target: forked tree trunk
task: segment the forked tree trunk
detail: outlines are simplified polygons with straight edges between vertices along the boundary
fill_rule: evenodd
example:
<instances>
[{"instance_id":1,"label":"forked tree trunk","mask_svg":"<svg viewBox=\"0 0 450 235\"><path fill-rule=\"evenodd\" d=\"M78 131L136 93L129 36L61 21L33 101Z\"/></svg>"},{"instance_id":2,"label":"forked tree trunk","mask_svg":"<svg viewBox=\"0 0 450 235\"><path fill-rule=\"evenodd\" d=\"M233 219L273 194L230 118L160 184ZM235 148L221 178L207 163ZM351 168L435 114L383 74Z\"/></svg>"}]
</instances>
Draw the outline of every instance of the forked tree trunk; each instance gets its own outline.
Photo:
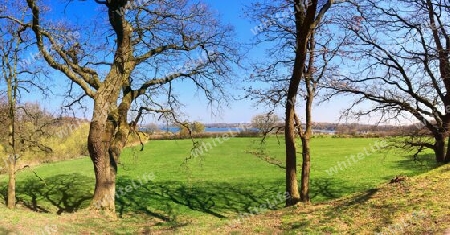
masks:
<instances>
[{"instance_id":1,"label":"forked tree trunk","mask_svg":"<svg viewBox=\"0 0 450 235\"><path fill-rule=\"evenodd\" d=\"M301 79L302 79L306 61L307 53L307 46L311 32L311 26L313 25L315 18L315 13L317 5L317 1L313 1L312 4L302 9L298 9L304 4L299 0L295 0L294 3L296 34L296 52L292 76L290 80L289 87L287 94L285 127L286 163L286 190L290 197L286 197L286 206L292 206L297 204L300 200L300 196L298 190L296 158L295 133L295 109L296 99Z\"/></svg>"},{"instance_id":2,"label":"forked tree trunk","mask_svg":"<svg viewBox=\"0 0 450 235\"><path fill-rule=\"evenodd\" d=\"M108 111L108 108L114 105L103 105L109 103L106 99L97 97L94 107L94 116L91 122L88 140L88 147L91 159L94 165L94 170L96 181L92 205L94 209L115 212L115 183L117 171L117 166L119 157L126 143L130 128L127 122L127 116L131 102L130 96L126 94L118 108L113 108L112 111ZM112 93L116 95L119 93Z\"/></svg>"},{"instance_id":3,"label":"forked tree trunk","mask_svg":"<svg viewBox=\"0 0 450 235\"><path fill-rule=\"evenodd\" d=\"M38 47L40 51L50 66L66 74L73 81L79 84L78 80L83 80L81 87L85 90L86 94L92 97L94 101L93 113L88 138L88 146L90 157L94 165L94 171L96 180L93 200L91 204L91 208L108 212L115 212L115 184L118 159L125 145L130 128L127 122L128 114L131 104L137 97L138 93L132 90L130 76L135 69L137 61L134 57L134 47L131 37L133 33L133 26L125 19L124 8L129 0L118 0L96 1L97 3L104 4L108 7L108 15L110 23L117 37L117 47L114 57L114 61L107 76L101 82L96 79L91 80L87 78L80 79L77 76L83 74L89 78L92 74L91 72L74 72L78 75L66 71L71 69L80 70L80 67L71 62L66 61L70 66L61 65L45 50L43 33L39 24L40 12L34 0L27 0L28 6L32 11L33 18L32 25L32 29L35 33ZM95 88L91 90L88 86ZM66 58L67 54L62 57ZM61 55L62 52L57 52Z\"/></svg>"}]
</instances>

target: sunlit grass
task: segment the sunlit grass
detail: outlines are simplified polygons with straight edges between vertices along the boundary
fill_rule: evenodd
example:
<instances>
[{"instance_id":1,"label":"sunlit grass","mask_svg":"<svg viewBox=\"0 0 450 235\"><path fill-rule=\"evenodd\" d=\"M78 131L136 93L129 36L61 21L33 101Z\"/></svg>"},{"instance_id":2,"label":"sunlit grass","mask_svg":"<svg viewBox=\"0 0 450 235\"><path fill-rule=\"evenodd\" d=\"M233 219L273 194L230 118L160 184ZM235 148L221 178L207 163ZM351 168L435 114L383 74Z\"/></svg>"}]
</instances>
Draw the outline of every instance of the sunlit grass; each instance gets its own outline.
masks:
<instances>
[{"instance_id":1,"label":"sunlit grass","mask_svg":"<svg viewBox=\"0 0 450 235\"><path fill-rule=\"evenodd\" d=\"M142 152L139 147L125 149L121 157L117 183L117 190L121 192L116 199L116 209L122 224L128 222L135 224L134 218L154 218L159 222L155 225L165 228L193 223L200 224L224 224L269 202L272 209L282 208L284 203L276 198L285 191L284 154L284 146L279 144L277 138L271 136L262 147L258 138L232 138L219 142L212 139L202 139L204 154L186 161L192 148L192 140L153 140L146 144ZM431 155L423 156L425 160L419 164L408 158L406 154L380 149L368 155L362 160L349 164L347 168L330 175L326 172L341 161L347 161L349 156L362 152L381 139L362 139L316 138L312 140L311 196L313 202L326 201L356 192L371 189L397 175L416 175L435 167ZM21 206L40 212L64 214L79 211L89 206L95 182L91 160L87 157L80 159L48 164L19 172L17 185L18 197ZM0 176L1 192L6 196L6 176ZM278 161L279 165L271 164L265 161L265 156ZM152 176L149 182L143 179ZM84 225L92 228L98 225ZM301 154L299 153L299 166Z\"/></svg>"}]
</instances>

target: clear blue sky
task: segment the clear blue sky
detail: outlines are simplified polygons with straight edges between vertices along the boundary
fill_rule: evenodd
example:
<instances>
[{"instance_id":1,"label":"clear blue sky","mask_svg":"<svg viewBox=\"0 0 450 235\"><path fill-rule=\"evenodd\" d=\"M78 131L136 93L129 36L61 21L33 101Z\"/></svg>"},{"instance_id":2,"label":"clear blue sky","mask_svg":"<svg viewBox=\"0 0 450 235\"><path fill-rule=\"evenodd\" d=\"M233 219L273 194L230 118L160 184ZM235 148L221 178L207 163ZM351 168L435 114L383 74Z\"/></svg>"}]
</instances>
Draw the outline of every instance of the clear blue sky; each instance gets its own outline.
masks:
<instances>
[{"instance_id":1,"label":"clear blue sky","mask_svg":"<svg viewBox=\"0 0 450 235\"><path fill-rule=\"evenodd\" d=\"M197 94L190 89L186 89L187 91L181 95L183 100L189 101L183 110L188 116L190 120L197 120L203 122L249 122L252 116L265 112L264 107L255 107L255 104L250 101L236 100L230 100L230 107L222 107L222 112L218 114L212 111L205 102L201 94ZM250 42L254 34L250 31L256 25L243 18L243 14L242 10L245 4L249 4L251 1L237 0L224 1L220 0L204 0L218 13L223 22L228 23L234 26L238 37L236 40L240 42ZM51 1L52 11L56 19L60 16L83 21L84 18L88 19L98 14L99 5L92 0L79 1L75 0L65 7L59 3L64 1ZM344 107L342 104L348 104L347 100L340 101L335 99L332 103L323 104L319 107L315 107L313 120L317 122L337 122L340 110ZM51 110L55 110L54 106L60 106L61 102L53 98L43 106ZM259 59L258 57L264 56L263 51L255 48L249 56ZM243 77L237 79L242 81L246 75L244 71L236 73ZM233 95L237 96L242 92L238 90L233 90ZM281 107L277 113L283 117L283 111ZM301 109L297 112L302 116L303 113ZM90 113L86 112L86 117L90 118ZM30 100L37 99L30 97ZM66 79L62 77L57 79Z\"/></svg>"}]
</instances>

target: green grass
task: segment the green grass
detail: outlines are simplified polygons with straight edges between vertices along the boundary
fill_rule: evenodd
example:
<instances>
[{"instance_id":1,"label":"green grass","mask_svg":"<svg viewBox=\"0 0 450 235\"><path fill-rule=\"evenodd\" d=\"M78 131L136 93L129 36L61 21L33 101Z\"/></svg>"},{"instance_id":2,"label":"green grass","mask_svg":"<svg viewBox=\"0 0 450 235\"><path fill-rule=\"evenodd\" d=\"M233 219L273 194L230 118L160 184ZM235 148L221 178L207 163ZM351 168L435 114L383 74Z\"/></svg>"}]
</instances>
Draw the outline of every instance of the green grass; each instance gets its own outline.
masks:
<instances>
[{"instance_id":1,"label":"green grass","mask_svg":"<svg viewBox=\"0 0 450 235\"><path fill-rule=\"evenodd\" d=\"M358 193L324 203L282 209L277 211L271 211L263 215L259 215L245 221L234 229L224 228L220 231L224 233L237 232L255 233L254 224L263 224L258 232L266 234L273 233L300 234L395 234L450 234L450 226L448 222L450 220L450 196L448 192L450 188L450 165L445 165L424 174L396 183L380 185L378 188Z\"/></svg>"},{"instance_id":2,"label":"green grass","mask_svg":"<svg viewBox=\"0 0 450 235\"><path fill-rule=\"evenodd\" d=\"M270 137L262 147L258 138L232 138L222 143L213 143L211 139L199 140L212 145L204 155L186 161L193 143L189 140L166 140L150 141L141 153L137 148L126 149L122 155L118 175L117 190L122 191L116 201L116 210L121 219L110 226L101 219L95 220L76 220L72 216L90 212L83 211L89 204L93 192L94 182L93 167L89 158L80 159L43 165L32 169L27 169L18 173L17 195L22 211L6 213L4 222L0 220L0 228L5 227L9 231L21 227L29 209L50 214L64 214L63 218L72 222L58 226L59 232L96 231L114 232L118 230L124 233L144 232L150 229L173 231L181 226L186 231L195 231L196 227L204 227L220 225L224 226L244 213L250 213L255 210L262 213L267 211L254 209L268 204L272 205L271 209L281 209L284 203L280 196L284 191L284 145L279 145L275 137ZM371 146L380 139L359 139L317 138L312 140L312 149L311 194L313 203L323 202L354 193L372 189L398 175L414 176L436 167L430 154L425 154L421 163L412 161L406 153L383 150L376 152L332 175L326 173L330 168ZM6 196L6 175L0 177L0 192ZM155 175L151 182L142 182L145 175ZM281 163L281 166L268 163L262 158L270 158L271 162ZM257 156L250 152L259 152ZM71 215L75 210L80 212Z\"/></svg>"}]
</instances>

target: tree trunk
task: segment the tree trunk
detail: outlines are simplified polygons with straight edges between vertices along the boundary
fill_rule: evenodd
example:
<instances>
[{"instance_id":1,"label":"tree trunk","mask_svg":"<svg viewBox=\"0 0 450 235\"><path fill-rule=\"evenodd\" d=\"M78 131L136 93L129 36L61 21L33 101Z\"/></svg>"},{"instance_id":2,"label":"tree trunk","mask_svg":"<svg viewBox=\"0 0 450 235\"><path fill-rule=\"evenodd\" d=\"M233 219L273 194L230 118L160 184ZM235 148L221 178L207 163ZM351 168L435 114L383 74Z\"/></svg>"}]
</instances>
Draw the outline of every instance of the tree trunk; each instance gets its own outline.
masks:
<instances>
[{"instance_id":1,"label":"tree trunk","mask_svg":"<svg viewBox=\"0 0 450 235\"><path fill-rule=\"evenodd\" d=\"M105 105L94 106L94 116L91 122L88 140L88 146L91 159L93 162L96 181L92 206L97 210L109 211L113 213L115 210L115 183L117 171L117 166L119 157L126 143L130 128L127 122L127 115L131 103L131 99L129 95L125 95L119 108L113 108L112 111L106 112L104 108L113 106L114 105L103 106ZM103 103L104 98L97 98L96 103ZM105 107L98 110L97 107Z\"/></svg>"},{"instance_id":2,"label":"tree trunk","mask_svg":"<svg viewBox=\"0 0 450 235\"><path fill-rule=\"evenodd\" d=\"M301 189L300 198L301 202L310 202L309 193L310 173L310 139L309 135L302 137L302 159L303 157L302 166Z\"/></svg>"},{"instance_id":3,"label":"tree trunk","mask_svg":"<svg viewBox=\"0 0 450 235\"><path fill-rule=\"evenodd\" d=\"M9 209L14 209L16 204L16 164L17 160L16 135L16 103L17 91L18 85L17 74L13 73L15 74L10 74L10 77L6 79L7 85L7 91L9 111L8 115L9 127L9 143L11 150L8 160L9 179L8 182L8 197L7 204Z\"/></svg>"},{"instance_id":4,"label":"tree trunk","mask_svg":"<svg viewBox=\"0 0 450 235\"><path fill-rule=\"evenodd\" d=\"M113 214L115 210L115 182L117 170L117 163L118 157L113 156L110 150L116 131L118 116L114 103L117 102L120 90L113 86L114 82L120 81L120 77L118 73L111 71L107 78L108 83L101 87L94 98L94 105L93 116L90 125L88 140L88 148L91 159L94 165L94 170L96 181L93 200L91 205L97 210L111 211ZM117 67L112 71L118 71Z\"/></svg>"},{"instance_id":5,"label":"tree trunk","mask_svg":"<svg viewBox=\"0 0 450 235\"><path fill-rule=\"evenodd\" d=\"M111 124L107 125L105 120L104 124L97 121L92 121L90 125L90 130L88 140L88 146L91 159L94 165L94 170L96 181L94 193L94 197L92 203L95 209L115 212L115 181L117 170L117 164L116 159L110 157L109 150L113 135L111 131Z\"/></svg>"},{"instance_id":6,"label":"tree trunk","mask_svg":"<svg viewBox=\"0 0 450 235\"><path fill-rule=\"evenodd\" d=\"M302 79L306 61L307 53L307 46L311 32L311 26L313 25L315 18L315 13L317 5L317 1L313 1L312 4L307 6L306 12L302 9L297 8L304 5L299 0L295 0L294 3L296 34L296 52L292 76L290 80L289 87L287 95L285 128L286 162L286 191L291 196L286 198L286 206L296 205L300 200L300 196L298 190L296 158L295 133L295 109L296 99L301 79Z\"/></svg>"},{"instance_id":7,"label":"tree trunk","mask_svg":"<svg viewBox=\"0 0 450 235\"><path fill-rule=\"evenodd\" d=\"M133 55L133 47L131 42L132 28L123 15L115 8L118 7L117 1L112 4L107 4L108 8L110 22L117 36L117 48L114 59L113 65L103 84L98 90L94 100L94 108L93 117L91 121L88 142L88 147L91 159L94 164L94 169L96 181L92 204L93 209L107 211L114 213L115 209L115 183L117 171L117 166L119 157L126 143L130 128L127 122L128 114L132 102L135 97L130 88L130 74L134 69L136 65ZM122 99L118 108L117 104L122 90Z\"/></svg>"},{"instance_id":8,"label":"tree trunk","mask_svg":"<svg viewBox=\"0 0 450 235\"><path fill-rule=\"evenodd\" d=\"M9 175L8 188L7 205L9 209L14 209L16 204L16 160L16 156L12 155L10 156L9 157L8 163Z\"/></svg>"},{"instance_id":9,"label":"tree trunk","mask_svg":"<svg viewBox=\"0 0 450 235\"><path fill-rule=\"evenodd\" d=\"M316 91L316 85L312 77L315 72L315 65L314 67L315 59L315 29L311 29L311 34L308 44L309 42L309 59L308 63L307 70L304 77L305 81L305 88L307 92L305 99L305 115L306 119L305 126L305 131L300 134L302 142L302 166L301 189L300 198L302 202L310 202L309 194L310 174L310 139L312 135L312 106ZM296 116L297 122L301 130L301 123Z\"/></svg>"},{"instance_id":10,"label":"tree trunk","mask_svg":"<svg viewBox=\"0 0 450 235\"><path fill-rule=\"evenodd\" d=\"M296 149L295 140L295 129L294 116L295 118L294 102L288 102L286 108L285 138L286 144L285 142L286 152L286 192L289 193L289 197L286 198L286 206L292 206L297 204L300 200L299 192L298 192L297 169Z\"/></svg>"},{"instance_id":11,"label":"tree trunk","mask_svg":"<svg viewBox=\"0 0 450 235\"><path fill-rule=\"evenodd\" d=\"M442 162L446 164L449 163L450 163L450 137L447 137L447 148L444 161Z\"/></svg>"},{"instance_id":12,"label":"tree trunk","mask_svg":"<svg viewBox=\"0 0 450 235\"><path fill-rule=\"evenodd\" d=\"M442 136L435 136L435 140L434 149L433 149L435 153L436 157L436 161L439 163L445 163L446 161L446 138Z\"/></svg>"}]
</instances>

